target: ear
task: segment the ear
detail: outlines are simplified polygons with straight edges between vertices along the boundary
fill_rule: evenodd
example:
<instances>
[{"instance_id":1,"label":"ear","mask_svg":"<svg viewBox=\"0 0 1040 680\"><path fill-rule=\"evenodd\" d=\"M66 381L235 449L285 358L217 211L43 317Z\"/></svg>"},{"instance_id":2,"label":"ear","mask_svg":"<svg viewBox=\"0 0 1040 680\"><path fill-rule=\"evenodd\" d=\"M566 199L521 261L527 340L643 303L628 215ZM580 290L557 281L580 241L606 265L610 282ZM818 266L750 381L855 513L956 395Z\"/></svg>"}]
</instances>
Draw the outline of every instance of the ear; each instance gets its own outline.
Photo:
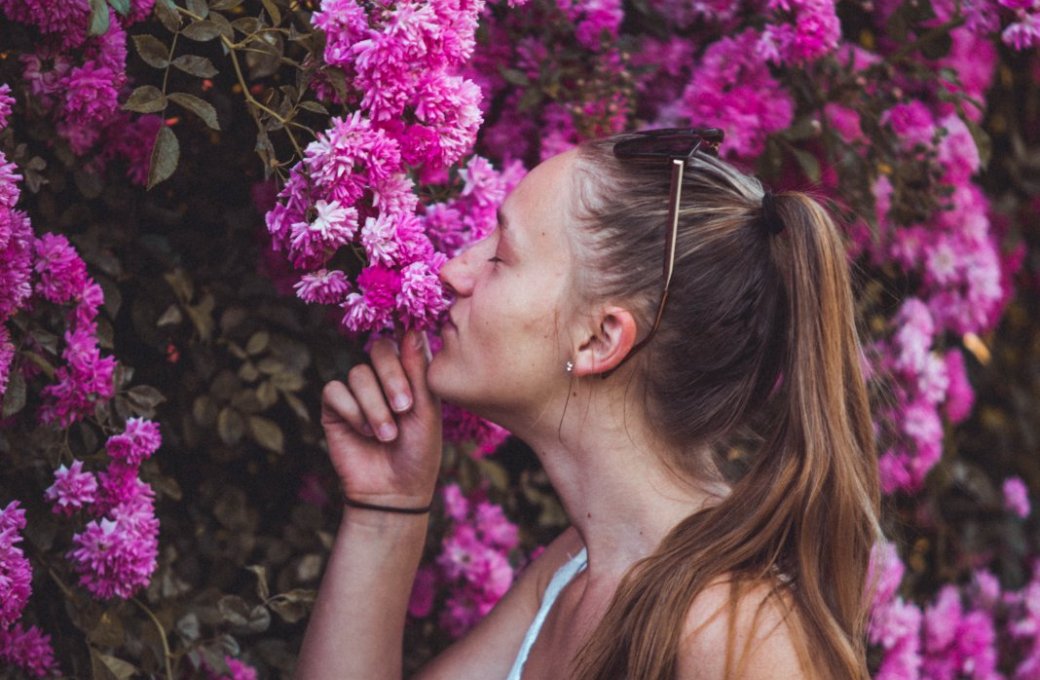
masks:
<instances>
[{"instance_id":1,"label":"ear","mask_svg":"<svg viewBox=\"0 0 1040 680\"><path fill-rule=\"evenodd\" d=\"M636 341L637 325L634 317L628 309L616 306L602 308L594 319L595 323L575 353L573 374L579 376L594 375L604 373L614 368L628 355Z\"/></svg>"}]
</instances>

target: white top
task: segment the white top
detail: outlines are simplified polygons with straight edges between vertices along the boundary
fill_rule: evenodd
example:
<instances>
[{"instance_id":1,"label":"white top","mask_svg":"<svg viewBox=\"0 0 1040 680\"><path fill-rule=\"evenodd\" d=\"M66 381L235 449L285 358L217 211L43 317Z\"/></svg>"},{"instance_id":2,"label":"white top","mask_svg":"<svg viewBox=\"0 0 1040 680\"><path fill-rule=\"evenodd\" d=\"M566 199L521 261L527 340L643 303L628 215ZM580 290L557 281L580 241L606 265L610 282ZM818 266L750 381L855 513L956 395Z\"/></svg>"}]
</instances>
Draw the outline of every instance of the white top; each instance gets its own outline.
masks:
<instances>
[{"instance_id":1,"label":"white top","mask_svg":"<svg viewBox=\"0 0 1040 680\"><path fill-rule=\"evenodd\" d=\"M526 634L516 659L508 675L506 680L521 680L522 672L531 648L535 642L546 617L559 594L570 581L587 566L587 549L583 549L559 568L549 583L542 598L541 605Z\"/></svg>"}]
</instances>

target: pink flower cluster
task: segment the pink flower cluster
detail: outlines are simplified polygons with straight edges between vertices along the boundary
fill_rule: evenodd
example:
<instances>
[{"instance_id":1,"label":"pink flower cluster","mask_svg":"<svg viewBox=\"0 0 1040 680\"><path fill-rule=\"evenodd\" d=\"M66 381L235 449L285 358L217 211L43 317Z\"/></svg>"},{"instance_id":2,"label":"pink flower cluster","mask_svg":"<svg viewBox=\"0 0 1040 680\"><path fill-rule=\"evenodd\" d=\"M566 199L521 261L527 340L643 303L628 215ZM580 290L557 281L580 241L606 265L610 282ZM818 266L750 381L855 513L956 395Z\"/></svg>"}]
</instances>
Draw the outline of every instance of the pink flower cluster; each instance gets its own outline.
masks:
<instances>
[{"instance_id":1,"label":"pink flower cluster","mask_svg":"<svg viewBox=\"0 0 1040 680\"><path fill-rule=\"evenodd\" d=\"M150 486L139 478L139 465L159 448L162 439L157 424L138 418L129 418L123 432L109 437L106 446L110 460L108 467L95 478L91 473L82 471L82 461L75 461L69 470L62 466L55 472L55 482L46 492L45 497L53 503L54 512L68 515L82 509L89 511L93 519L73 537L74 549L67 555L80 576L80 583L96 597L106 599L113 597L127 598L147 584L157 565L159 523L154 513L154 495Z\"/></svg>"},{"instance_id":2,"label":"pink flower cluster","mask_svg":"<svg viewBox=\"0 0 1040 680\"><path fill-rule=\"evenodd\" d=\"M18 501L13 501L0 511L0 629L5 629L19 619L31 593L31 567L22 550L17 545L22 539L20 532L26 525L25 514Z\"/></svg>"},{"instance_id":3,"label":"pink flower cluster","mask_svg":"<svg viewBox=\"0 0 1040 680\"><path fill-rule=\"evenodd\" d=\"M971 179L979 168L979 155L974 141L963 120L950 113L938 118L919 100L891 107L881 119L901 141L907 154L918 154L924 163L930 153L943 173L941 181L951 189L947 204L926 221L908 226L892 223L890 216L892 186L883 174L875 187L882 238L876 241L863 234L860 245L879 267L890 262L921 280L916 296L906 299L892 326L896 329L890 341L879 344L884 365L895 378L896 409L889 416L897 431L896 444L881 456L882 485L886 492L919 489L925 475L940 459L942 448L941 406L945 403L947 416L955 421L966 417L973 399L960 350L940 353L942 339L948 332L960 335L985 332L996 322L1010 294L1006 288L999 247L990 224L988 201Z\"/></svg>"},{"instance_id":4,"label":"pink flower cluster","mask_svg":"<svg viewBox=\"0 0 1040 680\"><path fill-rule=\"evenodd\" d=\"M61 676L59 665L55 659L49 636L35 626L25 628L19 623L7 629L0 627L0 661L11 667L19 668L30 676L39 678Z\"/></svg>"},{"instance_id":5,"label":"pink flower cluster","mask_svg":"<svg viewBox=\"0 0 1040 680\"><path fill-rule=\"evenodd\" d=\"M27 214L14 208L21 194L18 185L21 177L0 151L0 259L5 265L0 271L0 395L6 390L16 349L6 322L17 312L43 302L71 306L62 357L65 363L54 370L55 382L42 390L43 403L38 415L45 422L67 425L92 412L97 400L111 398L114 390L112 379L115 362L111 357L102 358L97 343L96 315L103 298L101 288L88 276L85 264L64 236L47 234L35 239ZM8 85L0 85L0 115L0 131L6 126L13 103Z\"/></svg>"},{"instance_id":6,"label":"pink flower cluster","mask_svg":"<svg viewBox=\"0 0 1040 680\"><path fill-rule=\"evenodd\" d=\"M757 47L759 56L763 61L797 66L824 56L837 48L841 34L841 26L836 13L834 0L769 0L768 8L782 18L789 18L790 22L769 23L762 32Z\"/></svg>"},{"instance_id":7,"label":"pink flower cluster","mask_svg":"<svg viewBox=\"0 0 1040 680\"><path fill-rule=\"evenodd\" d=\"M680 98L662 123L672 123L684 120L695 125L721 127L727 135L723 151L730 156L750 159L762 154L767 136L788 127L793 120L794 104L790 94L770 72L769 65L757 55L762 38L754 29L748 29L732 37L725 37L710 45L693 71L693 76Z\"/></svg>"},{"instance_id":8,"label":"pink flower cluster","mask_svg":"<svg viewBox=\"0 0 1040 680\"><path fill-rule=\"evenodd\" d=\"M126 84L127 37L125 29L150 15L155 0L133 0L125 17L109 9L109 29L100 36L88 37L87 22L92 8L87 0L73 0L55 3L42 0L0 0L0 13L39 32L41 36L35 53L21 54L25 84L36 105L50 115L59 135L65 140L74 154L81 156L97 149L94 165L97 170L110 160L120 157L128 162L128 175L133 183L145 184L151 148L155 138L157 116L145 116L133 121L129 114L120 110L118 100Z\"/></svg>"},{"instance_id":9,"label":"pink flower cluster","mask_svg":"<svg viewBox=\"0 0 1040 680\"><path fill-rule=\"evenodd\" d=\"M481 120L479 87L454 73L473 51L475 27L483 2L400 2L391 9L365 8L352 0L325 1L313 20L326 34L325 60L348 75L354 113L338 118L306 148L303 159L292 170L276 204L266 216L274 247L287 255L296 269L304 271L295 287L299 296L307 302L342 306L342 326L351 336L393 328L396 322L408 327L433 328L447 305L437 274L446 257L435 249L416 214L418 203L410 171L436 177L471 149ZM348 248L363 254L363 268L354 281L332 261Z\"/></svg>"},{"instance_id":10,"label":"pink flower cluster","mask_svg":"<svg viewBox=\"0 0 1040 680\"><path fill-rule=\"evenodd\" d=\"M432 612L438 588L447 588L448 594L441 612L440 624L452 637L459 637L486 615L511 586L515 573L508 556L519 544L517 527L505 517L501 507L488 501L466 496L456 484L447 484L442 491L446 516L451 522L435 564L421 567L414 585L408 612L418 619L427 616Z\"/></svg>"}]
</instances>

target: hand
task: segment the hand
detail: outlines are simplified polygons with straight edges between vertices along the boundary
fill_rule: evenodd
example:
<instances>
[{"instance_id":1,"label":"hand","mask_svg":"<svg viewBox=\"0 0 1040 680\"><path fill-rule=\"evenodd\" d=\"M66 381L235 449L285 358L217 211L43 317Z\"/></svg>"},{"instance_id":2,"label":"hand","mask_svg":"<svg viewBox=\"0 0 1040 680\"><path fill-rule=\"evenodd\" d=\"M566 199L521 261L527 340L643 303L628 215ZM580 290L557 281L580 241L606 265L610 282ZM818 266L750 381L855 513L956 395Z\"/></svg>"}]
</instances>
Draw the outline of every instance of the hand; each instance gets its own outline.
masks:
<instances>
[{"instance_id":1,"label":"hand","mask_svg":"<svg viewBox=\"0 0 1040 680\"><path fill-rule=\"evenodd\" d=\"M378 340L371 349L371 366L359 363L349 371L347 382L331 381L323 389L321 421L326 435L331 461L341 481L343 491L350 498L357 501L401 507L423 507L431 502L440 465L442 445L440 400L430 392L426 382L429 353L423 332L412 330L406 333L399 351L394 342L386 339Z\"/></svg>"}]
</instances>

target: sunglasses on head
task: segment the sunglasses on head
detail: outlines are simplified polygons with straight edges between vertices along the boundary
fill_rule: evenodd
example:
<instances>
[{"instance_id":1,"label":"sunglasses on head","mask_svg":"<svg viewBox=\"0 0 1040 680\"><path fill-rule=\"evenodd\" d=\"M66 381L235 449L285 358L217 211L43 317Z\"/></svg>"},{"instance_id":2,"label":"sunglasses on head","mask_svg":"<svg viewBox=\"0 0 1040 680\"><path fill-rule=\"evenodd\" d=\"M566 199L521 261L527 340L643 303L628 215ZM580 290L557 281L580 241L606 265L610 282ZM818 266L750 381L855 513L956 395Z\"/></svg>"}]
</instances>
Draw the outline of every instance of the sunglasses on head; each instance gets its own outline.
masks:
<instances>
[{"instance_id":1,"label":"sunglasses on head","mask_svg":"<svg viewBox=\"0 0 1040 680\"><path fill-rule=\"evenodd\" d=\"M664 285L656 316L648 334L634 346L618 366L647 344L658 328L668 296L670 284L674 270L679 213L684 172L687 163L698 151L717 157L718 149L724 137L724 131L718 128L668 128L641 131L615 143L613 150L615 157L623 161L656 162L664 158L670 162L671 174L669 198L668 229L666 236L663 271Z\"/></svg>"}]
</instances>

